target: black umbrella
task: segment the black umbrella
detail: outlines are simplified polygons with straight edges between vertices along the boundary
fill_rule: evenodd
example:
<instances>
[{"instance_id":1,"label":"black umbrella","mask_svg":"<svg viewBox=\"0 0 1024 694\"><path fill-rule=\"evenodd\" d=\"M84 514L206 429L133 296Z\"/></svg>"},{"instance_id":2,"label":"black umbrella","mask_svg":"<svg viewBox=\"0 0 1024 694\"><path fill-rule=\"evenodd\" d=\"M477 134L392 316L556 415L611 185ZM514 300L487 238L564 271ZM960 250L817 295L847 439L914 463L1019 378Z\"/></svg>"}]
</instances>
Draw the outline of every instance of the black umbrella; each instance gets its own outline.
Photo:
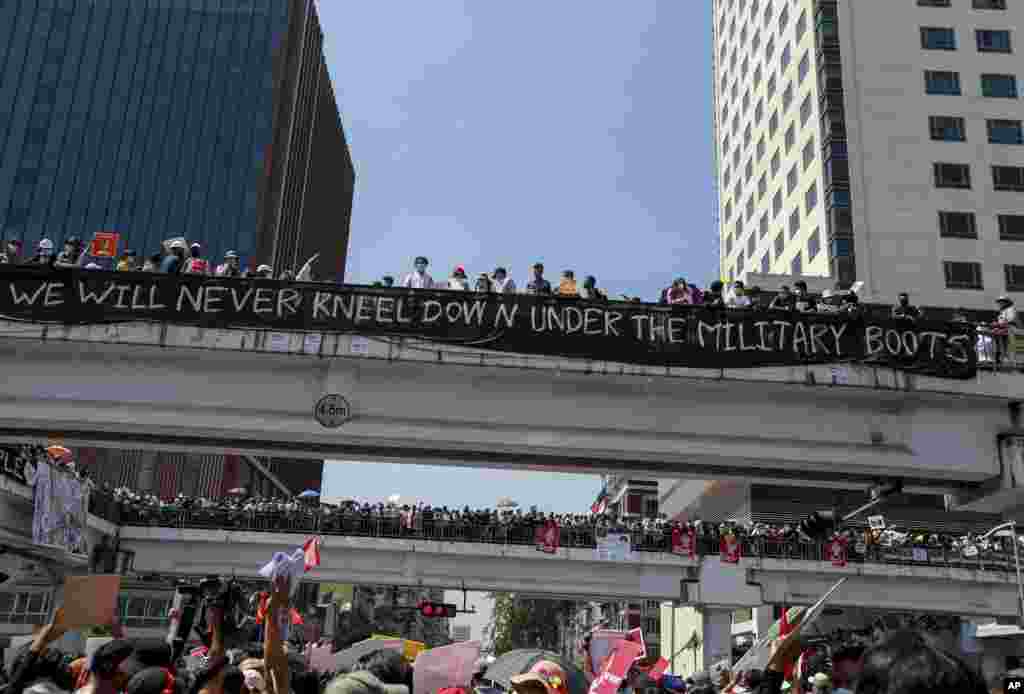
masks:
<instances>
[{"instance_id":1,"label":"black umbrella","mask_svg":"<svg viewBox=\"0 0 1024 694\"><path fill-rule=\"evenodd\" d=\"M585 674L576 665L559 655L552 652L536 649L519 649L510 651L499 657L485 671L483 678L495 682L507 690L511 689L510 681L513 676L528 672L533 665L542 660L552 661L560 665L565 672L568 679L567 686L569 694L587 694L589 687Z\"/></svg>"}]
</instances>

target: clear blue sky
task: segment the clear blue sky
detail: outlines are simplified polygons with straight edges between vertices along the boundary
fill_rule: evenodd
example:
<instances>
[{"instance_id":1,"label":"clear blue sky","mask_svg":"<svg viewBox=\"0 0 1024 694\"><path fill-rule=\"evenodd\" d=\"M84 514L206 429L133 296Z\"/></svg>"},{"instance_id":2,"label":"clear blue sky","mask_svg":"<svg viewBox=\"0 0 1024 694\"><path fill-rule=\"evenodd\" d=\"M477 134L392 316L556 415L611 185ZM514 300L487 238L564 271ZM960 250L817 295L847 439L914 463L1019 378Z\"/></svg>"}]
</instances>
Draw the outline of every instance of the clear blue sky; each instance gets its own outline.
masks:
<instances>
[{"instance_id":1,"label":"clear blue sky","mask_svg":"<svg viewBox=\"0 0 1024 694\"><path fill-rule=\"evenodd\" d=\"M653 300L675 275L706 285L718 274L711 127L711 3L674 0L632 0L628 2L451 0L350 2L320 0L326 52L357 176L346 280L361 283L407 272L415 255L428 255L434 279L445 278L458 263L472 276L503 264L519 284L526 282L531 264L542 259L552 280L569 267L580 277L592 273L611 295L630 294ZM514 496L527 488L540 505L579 507L597 491L595 480L539 484L536 472L521 479L501 478L499 484L474 486L442 503L493 504L497 487ZM498 480L493 472L443 470L426 473L402 472L402 483L443 498L456 480L463 489L474 480ZM344 473L350 494L382 497L403 491L391 466L379 466L379 472ZM344 493L335 487L342 471L327 473L328 494ZM568 495L568 488L587 489L585 494Z\"/></svg>"}]
</instances>

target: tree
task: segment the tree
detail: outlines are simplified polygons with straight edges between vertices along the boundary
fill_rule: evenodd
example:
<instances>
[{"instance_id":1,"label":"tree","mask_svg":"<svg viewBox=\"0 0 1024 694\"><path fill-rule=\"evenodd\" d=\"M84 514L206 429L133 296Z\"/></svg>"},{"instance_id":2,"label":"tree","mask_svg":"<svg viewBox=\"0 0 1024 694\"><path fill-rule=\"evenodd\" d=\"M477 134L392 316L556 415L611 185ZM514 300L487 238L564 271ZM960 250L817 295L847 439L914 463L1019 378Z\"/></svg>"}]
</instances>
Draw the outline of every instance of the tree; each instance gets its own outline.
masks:
<instances>
[{"instance_id":1,"label":"tree","mask_svg":"<svg viewBox=\"0 0 1024 694\"><path fill-rule=\"evenodd\" d=\"M494 593L489 596L494 602L492 617L487 629L488 638L492 641L495 656L520 648L538 648L559 652L560 631L571 611L572 603L568 601L527 598L519 597L510 593Z\"/></svg>"}]
</instances>

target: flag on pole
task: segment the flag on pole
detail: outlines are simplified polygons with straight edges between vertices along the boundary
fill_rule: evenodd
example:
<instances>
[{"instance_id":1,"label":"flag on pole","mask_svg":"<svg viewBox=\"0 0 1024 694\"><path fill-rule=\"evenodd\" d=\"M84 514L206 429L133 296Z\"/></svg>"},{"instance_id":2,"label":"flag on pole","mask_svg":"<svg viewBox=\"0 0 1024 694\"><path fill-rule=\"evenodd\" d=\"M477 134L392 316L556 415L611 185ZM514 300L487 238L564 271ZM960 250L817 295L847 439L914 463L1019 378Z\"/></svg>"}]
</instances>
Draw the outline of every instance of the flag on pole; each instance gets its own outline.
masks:
<instances>
[{"instance_id":1,"label":"flag on pole","mask_svg":"<svg viewBox=\"0 0 1024 694\"><path fill-rule=\"evenodd\" d=\"M306 572L319 566L321 562L320 548L321 542L320 538L315 537L307 539L302 548L304 557L304 567Z\"/></svg>"}]
</instances>

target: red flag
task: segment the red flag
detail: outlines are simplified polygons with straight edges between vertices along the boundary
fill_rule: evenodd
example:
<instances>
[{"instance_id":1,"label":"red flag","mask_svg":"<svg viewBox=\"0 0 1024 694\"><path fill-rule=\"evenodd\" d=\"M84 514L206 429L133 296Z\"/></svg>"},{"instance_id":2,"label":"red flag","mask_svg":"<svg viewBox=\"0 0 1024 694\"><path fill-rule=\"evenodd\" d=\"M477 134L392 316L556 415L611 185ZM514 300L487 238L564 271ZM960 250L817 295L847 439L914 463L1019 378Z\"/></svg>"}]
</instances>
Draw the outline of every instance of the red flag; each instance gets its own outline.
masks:
<instances>
[{"instance_id":1,"label":"red flag","mask_svg":"<svg viewBox=\"0 0 1024 694\"><path fill-rule=\"evenodd\" d=\"M826 548L827 556L834 567L845 567L847 563L847 553L845 541L840 538L836 538L826 544Z\"/></svg>"},{"instance_id":2,"label":"red flag","mask_svg":"<svg viewBox=\"0 0 1024 694\"><path fill-rule=\"evenodd\" d=\"M544 525L537 528L535 540L536 540L536 549L546 553L553 554L557 552L559 545L559 525L553 520L548 520Z\"/></svg>"},{"instance_id":3,"label":"red flag","mask_svg":"<svg viewBox=\"0 0 1024 694\"><path fill-rule=\"evenodd\" d=\"M795 629L795 625L790 625L788 618L788 609L783 605L779 631L779 640L783 639ZM794 663L788 662L784 667L784 681L790 681L793 675Z\"/></svg>"},{"instance_id":4,"label":"red flag","mask_svg":"<svg viewBox=\"0 0 1024 694\"><path fill-rule=\"evenodd\" d=\"M741 545L738 538L733 534L730 533L722 537L720 541L720 545L721 561L728 563L738 563L741 557Z\"/></svg>"},{"instance_id":5,"label":"red flag","mask_svg":"<svg viewBox=\"0 0 1024 694\"><path fill-rule=\"evenodd\" d=\"M695 558L695 532L693 528L682 529L678 528L674 528L672 532L672 553L685 556L691 558Z\"/></svg>"},{"instance_id":6,"label":"red flag","mask_svg":"<svg viewBox=\"0 0 1024 694\"><path fill-rule=\"evenodd\" d=\"M655 682L659 682L668 668L669 662L663 657L659 657L659 658L651 669L647 672L647 676Z\"/></svg>"},{"instance_id":7,"label":"red flag","mask_svg":"<svg viewBox=\"0 0 1024 694\"><path fill-rule=\"evenodd\" d=\"M256 624L261 625L263 624L269 610L269 593L263 592L259 594L260 598L256 616Z\"/></svg>"},{"instance_id":8,"label":"red flag","mask_svg":"<svg viewBox=\"0 0 1024 694\"><path fill-rule=\"evenodd\" d=\"M303 547L305 570L306 572L320 565L321 561L320 550L320 538L310 538L304 543Z\"/></svg>"}]
</instances>

